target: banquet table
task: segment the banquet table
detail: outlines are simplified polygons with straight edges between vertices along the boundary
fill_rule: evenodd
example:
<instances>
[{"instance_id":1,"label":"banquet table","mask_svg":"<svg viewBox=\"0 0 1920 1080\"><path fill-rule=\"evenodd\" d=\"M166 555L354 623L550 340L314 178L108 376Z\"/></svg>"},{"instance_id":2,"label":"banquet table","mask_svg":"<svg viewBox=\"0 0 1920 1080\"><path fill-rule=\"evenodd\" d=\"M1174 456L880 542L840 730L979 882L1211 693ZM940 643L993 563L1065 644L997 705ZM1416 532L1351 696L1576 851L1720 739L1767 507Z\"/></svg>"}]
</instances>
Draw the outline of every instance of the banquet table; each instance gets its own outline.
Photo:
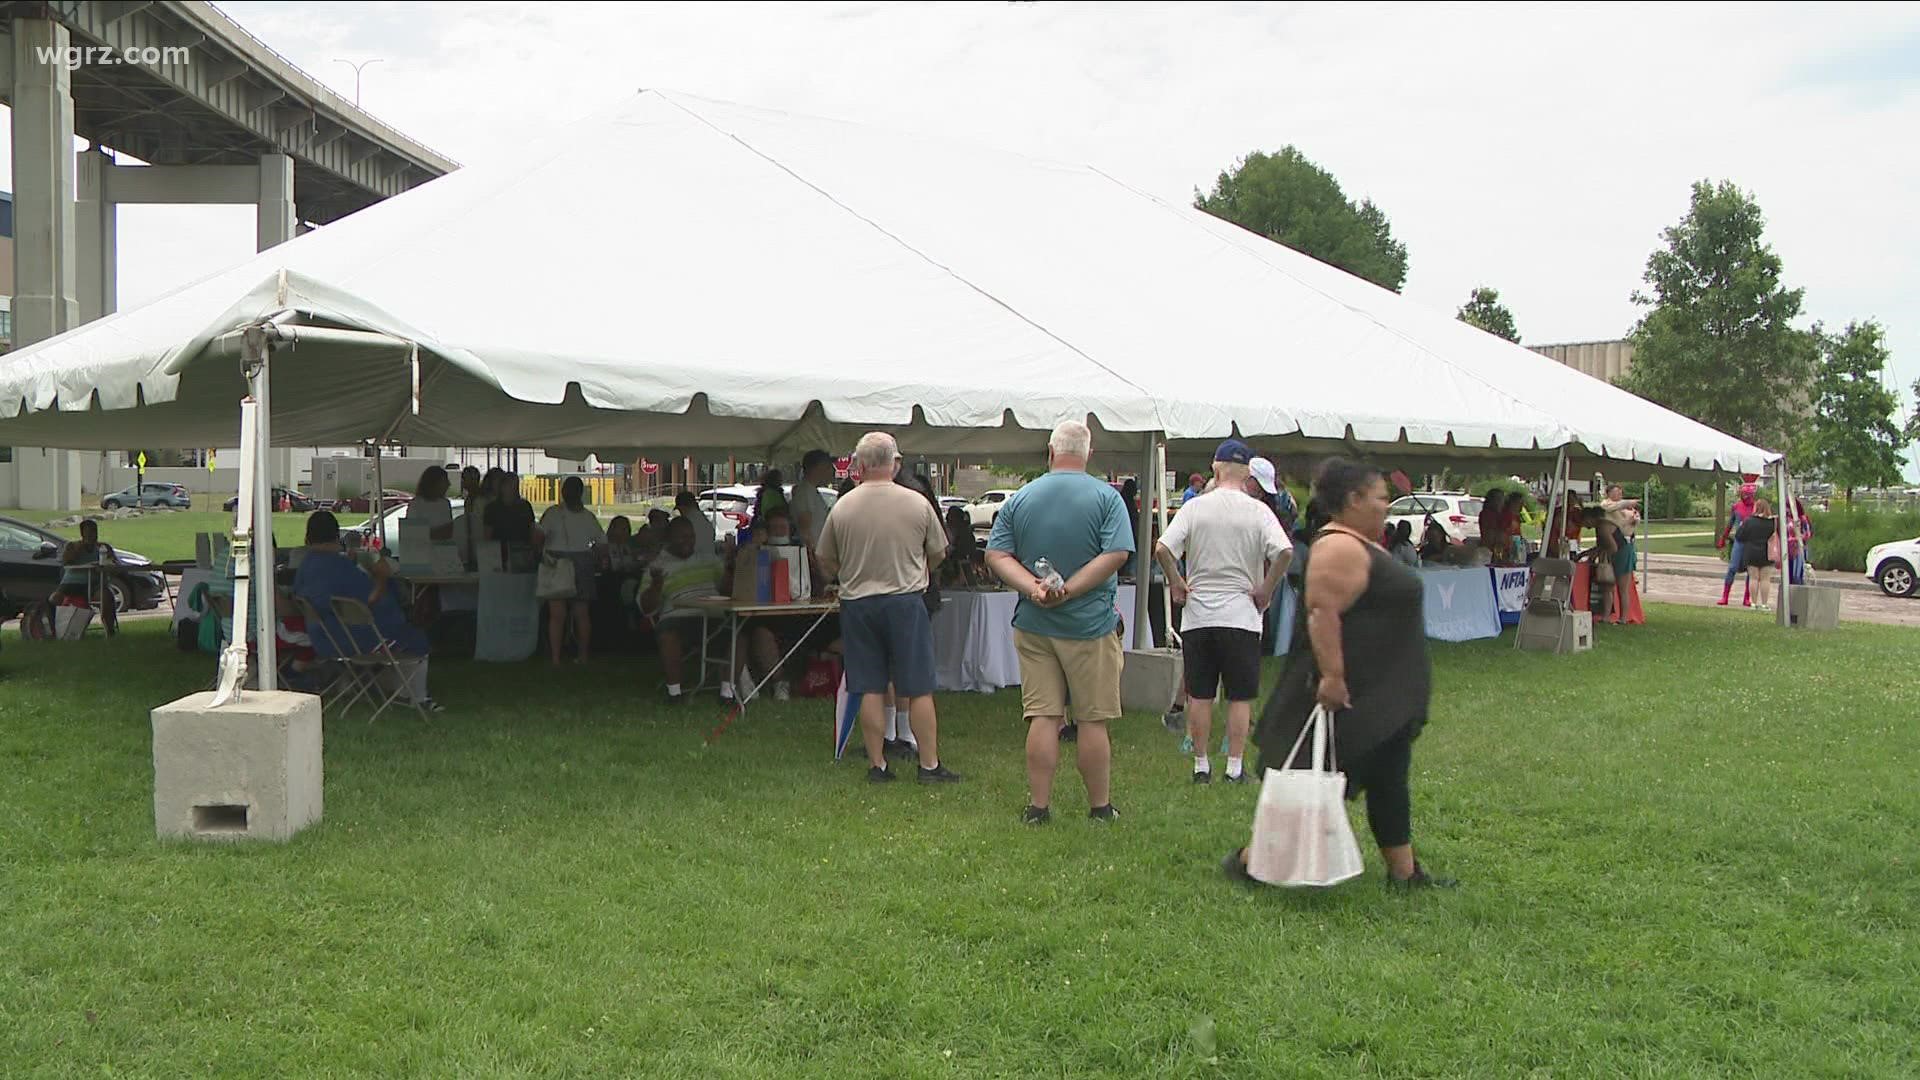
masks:
<instances>
[{"instance_id":1,"label":"banquet table","mask_svg":"<svg viewBox=\"0 0 1920 1080\"><path fill-rule=\"evenodd\" d=\"M1020 596L1013 591L982 591L948 590L942 592L945 602L933 619L936 683L938 690L988 693L1021 683L1018 655L1014 645L1012 619ZM1117 606L1131 642L1135 586L1123 584L1118 587Z\"/></svg>"}]
</instances>

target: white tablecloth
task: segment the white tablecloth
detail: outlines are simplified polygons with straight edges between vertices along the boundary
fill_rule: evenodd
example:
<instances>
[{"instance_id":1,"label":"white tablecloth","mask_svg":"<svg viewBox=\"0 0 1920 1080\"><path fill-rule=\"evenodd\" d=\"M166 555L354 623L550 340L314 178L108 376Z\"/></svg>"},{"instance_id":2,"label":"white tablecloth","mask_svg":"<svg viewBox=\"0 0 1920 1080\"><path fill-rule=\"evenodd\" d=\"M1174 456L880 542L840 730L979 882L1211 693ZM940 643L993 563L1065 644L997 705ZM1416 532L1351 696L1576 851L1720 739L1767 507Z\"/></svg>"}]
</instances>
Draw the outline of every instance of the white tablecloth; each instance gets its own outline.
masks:
<instances>
[{"instance_id":1,"label":"white tablecloth","mask_svg":"<svg viewBox=\"0 0 1920 1080\"><path fill-rule=\"evenodd\" d=\"M943 691L991 692L1021 683L1018 656L1014 646L1012 620L1019 596L1011 591L993 592L947 591L940 611L934 616L933 627L937 688ZM1134 586L1123 584L1118 587L1118 607L1130 632L1133 619Z\"/></svg>"}]
</instances>

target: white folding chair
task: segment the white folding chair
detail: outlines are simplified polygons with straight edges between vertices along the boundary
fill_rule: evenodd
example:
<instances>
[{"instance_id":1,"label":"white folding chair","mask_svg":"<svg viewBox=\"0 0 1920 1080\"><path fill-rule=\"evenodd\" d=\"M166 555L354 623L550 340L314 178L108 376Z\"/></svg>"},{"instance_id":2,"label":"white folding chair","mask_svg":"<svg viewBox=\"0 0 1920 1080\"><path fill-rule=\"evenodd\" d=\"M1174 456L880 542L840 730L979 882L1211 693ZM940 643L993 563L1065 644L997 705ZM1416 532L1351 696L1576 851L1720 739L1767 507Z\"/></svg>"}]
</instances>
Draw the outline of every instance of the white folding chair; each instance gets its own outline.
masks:
<instances>
[{"instance_id":1,"label":"white folding chair","mask_svg":"<svg viewBox=\"0 0 1920 1080\"><path fill-rule=\"evenodd\" d=\"M320 612L304 597L295 595L293 599L296 608L306 625L309 639L325 638L332 656L318 656L315 667L323 671L331 671L332 676L317 694L322 700L323 716L329 707L339 703L348 691L358 689L359 673L347 659L348 651L328 627ZM322 651L316 648L316 655Z\"/></svg>"},{"instance_id":2,"label":"white folding chair","mask_svg":"<svg viewBox=\"0 0 1920 1080\"><path fill-rule=\"evenodd\" d=\"M392 645L380 631L371 610L363 602L345 597L332 597L331 607L343 630L342 656L357 675L358 688L344 708L349 709L363 698L379 702L368 722L372 724L388 706L403 698L427 723L431 720L423 703L409 692L411 667L424 661L420 658L404 658L393 652ZM356 630L365 630L373 645L362 648ZM389 690L382 683L382 676L391 676L393 688Z\"/></svg>"}]
</instances>

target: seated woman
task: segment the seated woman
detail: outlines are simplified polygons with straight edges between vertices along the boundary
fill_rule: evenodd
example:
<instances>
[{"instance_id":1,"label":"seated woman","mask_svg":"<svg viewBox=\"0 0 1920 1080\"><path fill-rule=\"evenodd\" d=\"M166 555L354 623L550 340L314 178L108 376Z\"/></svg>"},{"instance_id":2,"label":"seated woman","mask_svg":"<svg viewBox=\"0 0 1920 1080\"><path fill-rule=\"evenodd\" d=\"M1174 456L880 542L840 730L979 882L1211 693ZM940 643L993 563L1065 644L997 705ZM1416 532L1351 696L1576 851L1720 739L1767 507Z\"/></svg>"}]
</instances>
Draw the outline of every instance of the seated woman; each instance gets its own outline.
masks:
<instances>
[{"instance_id":1,"label":"seated woman","mask_svg":"<svg viewBox=\"0 0 1920 1080\"><path fill-rule=\"evenodd\" d=\"M1393 542L1388 550L1396 561L1413 569L1418 569L1421 565L1421 559L1418 551L1412 540L1412 522L1407 520L1402 520L1393 527Z\"/></svg>"},{"instance_id":2,"label":"seated woman","mask_svg":"<svg viewBox=\"0 0 1920 1080\"><path fill-rule=\"evenodd\" d=\"M62 572L56 592L63 597L72 597L91 607L97 591L101 605L100 614L103 626L111 630L118 624L113 591L105 581L95 582L94 575L103 571L88 569L103 563L111 565L118 561L111 546L99 541L98 521L88 518L80 524L80 539L67 544L61 554Z\"/></svg>"},{"instance_id":3,"label":"seated woman","mask_svg":"<svg viewBox=\"0 0 1920 1080\"><path fill-rule=\"evenodd\" d=\"M954 506L946 514L945 526L950 552L940 569L948 584L962 584L968 587L974 587L979 579L978 571L982 556L969 515L964 507Z\"/></svg>"},{"instance_id":4,"label":"seated woman","mask_svg":"<svg viewBox=\"0 0 1920 1080\"><path fill-rule=\"evenodd\" d=\"M378 645L375 635L359 627L351 638L333 612L332 599L339 597L361 601L371 610L379 635L406 667L405 698L433 713L443 710L428 694L428 641L424 632L410 623L406 611L390 587L394 564L384 556L375 562L370 574L341 549L339 524L332 513L320 510L308 518L305 536L307 550L294 578L293 593L308 602L320 617L323 629L316 636L307 628L319 656L336 657L348 642L363 651Z\"/></svg>"},{"instance_id":5,"label":"seated woman","mask_svg":"<svg viewBox=\"0 0 1920 1080\"><path fill-rule=\"evenodd\" d=\"M689 646L698 647L705 623L699 611L685 606L689 600L720 594L723 563L715 553L698 551L692 524L679 518L668 527L666 549L649 567L648 586L636 600L642 614L654 619L669 704L684 704L688 698L682 687L684 661Z\"/></svg>"},{"instance_id":6,"label":"seated woman","mask_svg":"<svg viewBox=\"0 0 1920 1080\"><path fill-rule=\"evenodd\" d=\"M454 539L454 517L449 495L450 481L445 470L438 466L428 466L422 473L416 485L414 497L407 507L407 521L429 526L431 539L438 541Z\"/></svg>"}]
</instances>

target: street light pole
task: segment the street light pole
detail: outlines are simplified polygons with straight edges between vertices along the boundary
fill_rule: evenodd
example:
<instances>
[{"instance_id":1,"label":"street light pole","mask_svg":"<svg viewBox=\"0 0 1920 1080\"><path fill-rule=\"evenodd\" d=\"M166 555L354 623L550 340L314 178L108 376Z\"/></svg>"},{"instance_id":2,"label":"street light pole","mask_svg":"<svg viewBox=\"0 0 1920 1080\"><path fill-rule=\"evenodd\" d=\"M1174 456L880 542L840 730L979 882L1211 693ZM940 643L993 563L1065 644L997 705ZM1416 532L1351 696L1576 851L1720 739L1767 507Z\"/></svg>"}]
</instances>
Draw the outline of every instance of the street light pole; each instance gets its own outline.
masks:
<instances>
[{"instance_id":1,"label":"street light pole","mask_svg":"<svg viewBox=\"0 0 1920 1080\"><path fill-rule=\"evenodd\" d=\"M360 108L361 100L361 74L364 68L374 63L382 62L383 58L373 58L357 64L351 61L336 58L334 62L346 64L355 71L355 94L354 103L356 108Z\"/></svg>"}]
</instances>

